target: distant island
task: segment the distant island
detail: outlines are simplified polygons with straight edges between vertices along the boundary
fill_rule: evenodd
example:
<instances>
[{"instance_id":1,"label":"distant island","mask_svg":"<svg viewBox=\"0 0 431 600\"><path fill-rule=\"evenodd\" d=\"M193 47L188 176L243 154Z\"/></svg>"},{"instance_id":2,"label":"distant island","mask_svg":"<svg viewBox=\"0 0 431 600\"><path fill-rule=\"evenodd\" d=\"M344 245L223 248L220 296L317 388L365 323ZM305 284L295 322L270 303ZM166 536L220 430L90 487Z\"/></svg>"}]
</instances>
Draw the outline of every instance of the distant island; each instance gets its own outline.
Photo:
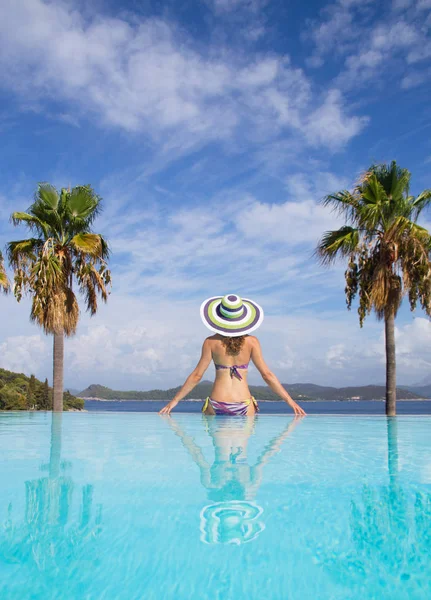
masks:
<instances>
[{"instance_id":1,"label":"distant island","mask_svg":"<svg viewBox=\"0 0 431 600\"><path fill-rule=\"evenodd\" d=\"M295 384L282 384L295 401L337 400L344 401L379 400L385 398L385 387L376 385L344 387L339 388L307 383L299 383ZM157 389L146 391L124 391L114 390L98 384L92 384L78 394L83 399L108 400L171 400L180 388L179 386L165 390ZM252 395L261 401L276 401L281 400L266 386L254 386L249 386ZM195 387L193 391L184 399L188 400L205 398L211 393L212 381L203 381ZM397 391L397 398L406 400L423 399L431 396L430 394L399 387ZM431 386L423 386L430 388Z\"/></svg>"}]
</instances>

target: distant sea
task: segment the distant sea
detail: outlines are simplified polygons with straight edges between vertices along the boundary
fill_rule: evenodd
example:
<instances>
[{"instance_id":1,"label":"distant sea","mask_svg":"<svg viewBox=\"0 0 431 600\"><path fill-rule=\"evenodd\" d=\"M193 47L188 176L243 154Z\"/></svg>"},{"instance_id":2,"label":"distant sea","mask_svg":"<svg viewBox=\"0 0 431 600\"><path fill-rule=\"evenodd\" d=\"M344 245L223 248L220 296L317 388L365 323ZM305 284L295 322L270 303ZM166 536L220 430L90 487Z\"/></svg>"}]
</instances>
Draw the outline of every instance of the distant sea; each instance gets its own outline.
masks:
<instances>
[{"instance_id":1,"label":"distant sea","mask_svg":"<svg viewBox=\"0 0 431 600\"><path fill-rule=\"evenodd\" d=\"M308 414L381 415L385 415L385 401L308 401L300 404ZM85 400L85 409L89 411L148 412L157 412L167 403L164 401L132 401L128 400L116 401ZM431 415L431 400L397 401L397 414L404 415ZM260 414L292 413L291 409L283 402L259 402ZM201 412L202 402L194 401L183 401L175 408L175 412L192 413Z\"/></svg>"}]
</instances>

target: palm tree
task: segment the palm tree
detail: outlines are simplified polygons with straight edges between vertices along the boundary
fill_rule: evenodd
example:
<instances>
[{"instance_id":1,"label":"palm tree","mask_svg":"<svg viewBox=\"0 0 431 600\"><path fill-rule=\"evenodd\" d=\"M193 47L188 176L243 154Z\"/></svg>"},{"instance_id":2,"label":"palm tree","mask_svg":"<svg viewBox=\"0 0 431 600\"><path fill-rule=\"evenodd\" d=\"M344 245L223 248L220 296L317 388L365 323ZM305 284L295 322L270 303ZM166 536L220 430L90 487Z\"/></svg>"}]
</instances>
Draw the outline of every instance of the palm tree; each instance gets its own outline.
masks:
<instances>
[{"instance_id":1,"label":"palm tree","mask_svg":"<svg viewBox=\"0 0 431 600\"><path fill-rule=\"evenodd\" d=\"M39 185L33 203L27 212L15 212L10 216L14 225L26 224L36 237L8 243L8 255L10 263L14 270L14 293L19 302L26 291L32 298L31 319L43 328L46 334L52 334L54 339L53 350L53 411L63 411L63 383L64 337L75 334L79 318L79 307L73 288L75 281L84 297L87 309L93 316L97 310L98 293L105 302L108 294L107 288L110 283L110 274L106 263L109 253L107 243L101 234L92 233L91 226L101 207L101 199L90 186L76 186L72 190L62 189L60 193L50 184L44 183Z\"/></svg>"},{"instance_id":2,"label":"palm tree","mask_svg":"<svg viewBox=\"0 0 431 600\"><path fill-rule=\"evenodd\" d=\"M1 251L0 252L0 289L6 293L9 291L9 283L6 272L4 264L4 260Z\"/></svg>"},{"instance_id":3,"label":"palm tree","mask_svg":"<svg viewBox=\"0 0 431 600\"><path fill-rule=\"evenodd\" d=\"M418 301L429 317L431 313L431 265L430 261L431 237L428 231L416 223L422 210L431 202L431 190L425 190L416 197L409 195L410 171L400 168L394 160L390 165L383 164L371 166L351 191L343 190L327 196L323 201L324 205L331 206L345 217L346 224L338 230L326 232L320 240L316 252L323 264L329 264L341 257L348 259L348 267L345 273L346 285L345 289L347 305L350 310L355 295L359 294L359 318L361 328L366 316L374 309L378 319L385 321L386 361L386 414L393 417L396 413L395 319L404 295L408 294L411 310L415 309Z\"/></svg>"}]
</instances>

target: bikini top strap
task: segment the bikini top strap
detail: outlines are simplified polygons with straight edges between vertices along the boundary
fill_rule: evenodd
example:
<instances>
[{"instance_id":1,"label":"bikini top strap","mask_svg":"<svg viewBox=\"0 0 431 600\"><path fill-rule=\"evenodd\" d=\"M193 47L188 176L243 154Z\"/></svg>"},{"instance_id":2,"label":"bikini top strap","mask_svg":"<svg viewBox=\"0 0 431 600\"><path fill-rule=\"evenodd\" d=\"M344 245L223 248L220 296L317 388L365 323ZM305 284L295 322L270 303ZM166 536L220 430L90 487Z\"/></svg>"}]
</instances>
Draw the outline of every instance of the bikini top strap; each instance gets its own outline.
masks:
<instances>
[{"instance_id":1,"label":"bikini top strap","mask_svg":"<svg viewBox=\"0 0 431 600\"><path fill-rule=\"evenodd\" d=\"M239 369L244 369L244 370L248 369L249 363L248 363L241 365L235 365L229 366L231 365L225 365L214 363L215 365L216 370L221 369L230 369L234 367L234 368Z\"/></svg>"},{"instance_id":2,"label":"bikini top strap","mask_svg":"<svg viewBox=\"0 0 431 600\"><path fill-rule=\"evenodd\" d=\"M248 362L247 364L239 365L234 365L230 366L228 365L224 365L216 364L215 362L215 366L216 370L221 369L230 369L230 374L231 378L236 377L238 378L236 379L243 380L242 376L238 371L238 369L242 369L246 370L248 367Z\"/></svg>"}]
</instances>

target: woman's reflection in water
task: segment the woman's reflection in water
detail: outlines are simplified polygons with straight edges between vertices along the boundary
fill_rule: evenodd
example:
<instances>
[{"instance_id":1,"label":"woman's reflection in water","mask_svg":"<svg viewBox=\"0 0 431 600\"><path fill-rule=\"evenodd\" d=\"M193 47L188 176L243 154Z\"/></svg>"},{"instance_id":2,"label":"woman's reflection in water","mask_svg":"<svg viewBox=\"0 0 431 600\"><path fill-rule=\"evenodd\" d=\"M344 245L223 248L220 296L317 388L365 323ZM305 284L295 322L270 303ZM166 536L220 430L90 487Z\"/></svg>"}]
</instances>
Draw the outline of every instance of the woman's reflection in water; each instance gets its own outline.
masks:
<instances>
[{"instance_id":1,"label":"woman's reflection in water","mask_svg":"<svg viewBox=\"0 0 431 600\"><path fill-rule=\"evenodd\" d=\"M239 544L251 541L259 535L265 527L262 518L263 509L253 502L262 481L263 469L273 455L279 451L284 440L298 424L301 418L292 419L280 434L274 437L264 448L254 465L249 464L247 453L248 442L256 427L258 417L225 417L203 415L206 429L213 442L215 459L212 465L208 463L201 449L190 435L186 434L178 422L171 416L168 421L172 429L180 438L182 443L195 463L199 467L201 483L207 489L209 501L213 502L201 511L201 540L206 543L232 543Z\"/></svg>"}]
</instances>

